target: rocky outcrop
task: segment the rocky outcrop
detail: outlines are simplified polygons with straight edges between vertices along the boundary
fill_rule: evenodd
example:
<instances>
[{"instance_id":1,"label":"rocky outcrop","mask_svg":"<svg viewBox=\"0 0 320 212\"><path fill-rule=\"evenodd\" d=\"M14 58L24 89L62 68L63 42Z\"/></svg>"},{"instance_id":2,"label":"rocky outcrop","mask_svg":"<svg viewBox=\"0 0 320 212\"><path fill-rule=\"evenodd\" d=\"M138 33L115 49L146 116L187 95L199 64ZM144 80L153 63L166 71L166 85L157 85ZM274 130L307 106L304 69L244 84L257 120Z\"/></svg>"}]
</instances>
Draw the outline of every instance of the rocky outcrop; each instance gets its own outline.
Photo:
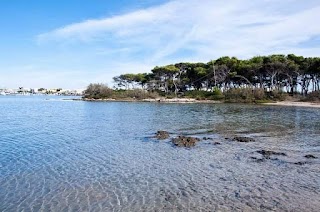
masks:
<instances>
[{"instance_id":1,"label":"rocky outcrop","mask_svg":"<svg viewBox=\"0 0 320 212\"><path fill-rule=\"evenodd\" d=\"M233 140L239 142L244 142L245 143L252 142L256 141L252 138L248 137L234 137Z\"/></svg>"},{"instance_id":2,"label":"rocky outcrop","mask_svg":"<svg viewBox=\"0 0 320 212\"><path fill-rule=\"evenodd\" d=\"M166 131L157 131L156 136L155 134L155 138L159 139L160 140L164 140L169 138L170 137L168 132Z\"/></svg>"},{"instance_id":3,"label":"rocky outcrop","mask_svg":"<svg viewBox=\"0 0 320 212\"><path fill-rule=\"evenodd\" d=\"M200 141L200 139L195 137L178 136L178 137L172 139L172 143L176 146L181 147L192 147L196 145L196 143Z\"/></svg>"}]
</instances>

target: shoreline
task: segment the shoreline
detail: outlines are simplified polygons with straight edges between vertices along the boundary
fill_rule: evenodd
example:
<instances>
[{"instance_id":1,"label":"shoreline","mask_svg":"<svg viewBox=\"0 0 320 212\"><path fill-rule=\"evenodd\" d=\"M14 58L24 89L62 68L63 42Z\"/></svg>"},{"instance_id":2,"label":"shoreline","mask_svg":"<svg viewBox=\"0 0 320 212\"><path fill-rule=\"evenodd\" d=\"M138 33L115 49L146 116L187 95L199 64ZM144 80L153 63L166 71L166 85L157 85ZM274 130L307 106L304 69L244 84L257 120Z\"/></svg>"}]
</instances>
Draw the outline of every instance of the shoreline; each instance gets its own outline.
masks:
<instances>
[{"instance_id":1,"label":"shoreline","mask_svg":"<svg viewBox=\"0 0 320 212\"><path fill-rule=\"evenodd\" d=\"M312 102L305 102L289 101L280 101L282 102L266 103L262 103L262 105L266 105L279 106L283 106L300 107L305 107L320 108L320 103Z\"/></svg>"},{"instance_id":2,"label":"shoreline","mask_svg":"<svg viewBox=\"0 0 320 212\"><path fill-rule=\"evenodd\" d=\"M219 104L217 103L222 103L224 102L213 100L198 100L191 98L177 98L169 99L165 98L149 99L140 99L142 100L136 99L111 99L113 98L105 99L89 99L86 98L82 99L72 99L75 101L80 101L99 102L141 102L160 103L214 103Z\"/></svg>"},{"instance_id":3,"label":"shoreline","mask_svg":"<svg viewBox=\"0 0 320 212\"><path fill-rule=\"evenodd\" d=\"M71 100L78 101L99 102L139 102L160 103L204 103L221 104L226 102L214 100L199 100L191 98L178 98L168 99L164 98L150 99L140 99L142 100L134 99L115 99L109 98L111 99L73 99ZM253 104L271 106L286 106L301 107L305 107L320 108L320 103L316 102L307 102L287 101L280 101L282 102L278 102L258 103L241 103L244 104ZM229 104L233 104L231 103L226 103Z\"/></svg>"}]
</instances>

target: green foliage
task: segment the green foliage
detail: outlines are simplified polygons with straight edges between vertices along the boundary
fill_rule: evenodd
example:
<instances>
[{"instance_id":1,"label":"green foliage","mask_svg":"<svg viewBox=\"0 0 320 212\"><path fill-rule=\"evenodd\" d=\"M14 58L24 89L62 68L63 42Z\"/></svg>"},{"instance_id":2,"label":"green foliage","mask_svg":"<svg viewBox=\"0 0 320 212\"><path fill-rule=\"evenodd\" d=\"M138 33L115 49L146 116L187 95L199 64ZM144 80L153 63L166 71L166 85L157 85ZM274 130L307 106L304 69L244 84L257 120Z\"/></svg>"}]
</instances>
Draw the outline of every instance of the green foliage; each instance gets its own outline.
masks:
<instances>
[{"instance_id":1,"label":"green foliage","mask_svg":"<svg viewBox=\"0 0 320 212\"><path fill-rule=\"evenodd\" d=\"M255 101L254 100L254 97L253 90L248 88L234 88L230 89L225 92L224 93L226 102L242 102L246 103Z\"/></svg>"},{"instance_id":2,"label":"green foliage","mask_svg":"<svg viewBox=\"0 0 320 212\"><path fill-rule=\"evenodd\" d=\"M224 93L225 95L225 100L228 102L238 102L249 103L263 101L267 100L267 97L265 91L262 89L241 88L240 88L236 88L228 90Z\"/></svg>"},{"instance_id":3,"label":"green foliage","mask_svg":"<svg viewBox=\"0 0 320 212\"><path fill-rule=\"evenodd\" d=\"M103 84L90 84L87 88L84 93L84 98L93 99L135 99L140 100L150 98L155 98L159 97L158 93L154 92L149 92L145 90L140 89L128 90L114 90Z\"/></svg>"},{"instance_id":4,"label":"green foliage","mask_svg":"<svg viewBox=\"0 0 320 212\"><path fill-rule=\"evenodd\" d=\"M306 96L306 97L301 100L303 101L320 102L320 91L314 91L310 93Z\"/></svg>"},{"instance_id":5,"label":"green foliage","mask_svg":"<svg viewBox=\"0 0 320 212\"><path fill-rule=\"evenodd\" d=\"M140 89L135 89L133 90L115 90L113 93L112 98L115 99L137 99L135 100L150 99L148 98L153 99L158 98L159 96L157 92L150 92Z\"/></svg>"},{"instance_id":6,"label":"green foliage","mask_svg":"<svg viewBox=\"0 0 320 212\"><path fill-rule=\"evenodd\" d=\"M84 98L100 99L111 98L113 93L113 90L111 89L106 85L102 84L90 84L84 92Z\"/></svg>"},{"instance_id":7,"label":"green foliage","mask_svg":"<svg viewBox=\"0 0 320 212\"><path fill-rule=\"evenodd\" d=\"M283 101L287 99L288 98L288 94L284 92L276 90L272 91L267 93L268 100L269 99L276 101Z\"/></svg>"},{"instance_id":8,"label":"green foliage","mask_svg":"<svg viewBox=\"0 0 320 212\"><path fill-rule=\"evenodd\" d=\"M141 92L131 91L139 88L151 92L156 92L163 96L170 98L184 96L201 99L222 99L224 98L228 101L239 101L243 102L262 101L266 99L275 100L283 100L287 98L287 93L291 95L299 93L305 97L311 91L320 91L320 58L304 57L291 54L287 55L275 54L267 56L257 56L247 60L241 60L235 57L221 57L216 60L212 60L207 63L190 63L186 62L173 64L162 66L157 66L151 70L151 73L125 74L120 75L113 78L117 88L127 90L127 93L121 93L122 96L127 96L130 98L138 98L146 94ZM102 89L102 92L92 91L90 95L94 98L102 95L104 99L115 94L110 95L110 90L99 87L92 90ZM224 94L221 93L220 89L225 90ZM265 91L271 91L266 93Z\"/></svg>"},{"instance_id":9,"label":"green foliage","mask_svg":"<svg viewBox=\"0 0 320 212\"><path fill-rule=\"evenodd\" d=\"M221 91L217 88L215 88L213 92L209 91L195 90L185 92L184 96L189 98L193 98L199 100L223 100L224 98L224 97Z\"/></svg>"},{"instance_id":10,"label":"green foliage","mask_svg":"<svg viewBox=\"0 0 320 212\"><path fill-rule=\"evenodd\" d=\"M223 95L221 91L218 87L214 87L212 91L212 94L215 95L221 95L219 96Z\"/></svg>"}]
</instances>

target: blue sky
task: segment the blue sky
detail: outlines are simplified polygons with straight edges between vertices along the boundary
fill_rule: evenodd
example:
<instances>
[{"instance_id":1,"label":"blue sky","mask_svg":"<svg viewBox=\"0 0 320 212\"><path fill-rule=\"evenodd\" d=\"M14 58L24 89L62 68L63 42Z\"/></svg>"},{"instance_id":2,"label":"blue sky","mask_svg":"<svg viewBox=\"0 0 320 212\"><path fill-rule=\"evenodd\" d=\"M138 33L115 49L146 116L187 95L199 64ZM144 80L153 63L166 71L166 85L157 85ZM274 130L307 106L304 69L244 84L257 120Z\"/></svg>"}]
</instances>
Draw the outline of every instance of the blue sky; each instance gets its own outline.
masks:
<instances>
[{"instance_id":1,"label":"blue sky","mask_svg":"<svg viewBox=\"0 0 320 212\"><path fill-rule=\"evenodd\" d=\"M112 84L112 77L124 73L148 72L155 66L184 61L201 61L205 62L226 55L234 56L243 59L258 55L264 55L276 53L293 53L305 56L320 56L320 29L318 22L320 18L320 0L303 1L299 0L262 0L258 1L244 0L231 0L227 2L220 0L121 0L115 1L101 0L0 0L0 88L33 87L44 87L83 88L91 82L96 82Z\"/></svg>"}]
</instances>

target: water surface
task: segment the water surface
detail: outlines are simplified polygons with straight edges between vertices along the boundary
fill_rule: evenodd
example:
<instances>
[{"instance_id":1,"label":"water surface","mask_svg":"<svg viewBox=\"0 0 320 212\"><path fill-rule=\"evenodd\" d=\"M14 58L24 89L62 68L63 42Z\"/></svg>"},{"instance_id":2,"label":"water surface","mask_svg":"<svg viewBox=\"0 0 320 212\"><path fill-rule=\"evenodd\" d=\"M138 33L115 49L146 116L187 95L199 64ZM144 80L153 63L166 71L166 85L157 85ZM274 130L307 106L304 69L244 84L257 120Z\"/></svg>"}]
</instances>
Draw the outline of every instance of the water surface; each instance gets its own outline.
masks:
<instances>
[{"instance_id":1,"label":"water surface","mask_svg":"<svg viewBox=\"0 0 320 212\"><path fill-rule=\"evenodd\" d=\"M59 97L0 97L0 211L211 211L218 210L222 211L239 210L254 211L258 210L317 211L320 207L320 110L315 108L282 107L233 104L174 104L64 101ZM156 141L152 137L157 130L167 130L174 136L182 134L213 138L210 140L202 141L195 147L190 149L173 147L169 141ZM264 149L287 153L287 156L277 156L262 162L255 161L251 157L262 158L256 151ZM226 139L236 135L253 137L257 141L252 143L239 143ZM306 159L305 154L312 154L319 159ZM219 141L222 145L213 145ZM304 162L297 166L296 162Z\"/></svg>"}]
</instances>

